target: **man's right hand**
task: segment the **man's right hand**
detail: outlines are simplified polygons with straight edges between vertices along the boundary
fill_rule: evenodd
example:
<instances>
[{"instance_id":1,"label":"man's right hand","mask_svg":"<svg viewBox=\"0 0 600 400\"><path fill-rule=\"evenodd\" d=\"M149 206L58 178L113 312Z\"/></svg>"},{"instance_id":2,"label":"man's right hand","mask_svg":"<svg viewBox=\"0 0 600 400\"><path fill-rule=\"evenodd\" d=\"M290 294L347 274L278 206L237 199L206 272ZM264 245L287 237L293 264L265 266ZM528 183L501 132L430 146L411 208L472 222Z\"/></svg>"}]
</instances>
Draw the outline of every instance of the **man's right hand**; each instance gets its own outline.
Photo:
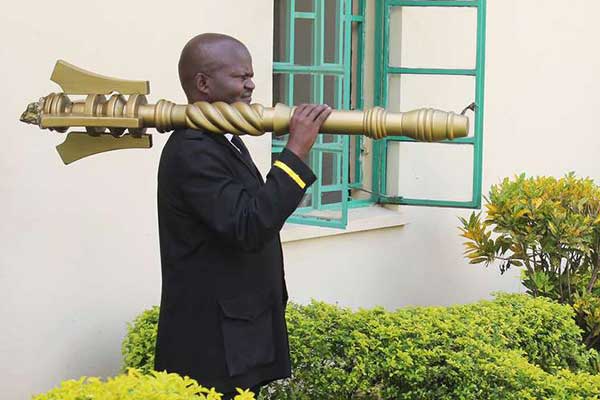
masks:
<instances>
[{"instance_id":1,"label":"man's right hand","mask_svg":"<svg viewBox=\"0 0 600 400\"><path fill-rule=\"evenodd\" d=\"M295 153L299 158L304 159L312 147L322 124L328 118L333 110L327 105L301 104L295 110L291 119L289 130L290 133L286 148Z\"/></svg>"}]
</instances>

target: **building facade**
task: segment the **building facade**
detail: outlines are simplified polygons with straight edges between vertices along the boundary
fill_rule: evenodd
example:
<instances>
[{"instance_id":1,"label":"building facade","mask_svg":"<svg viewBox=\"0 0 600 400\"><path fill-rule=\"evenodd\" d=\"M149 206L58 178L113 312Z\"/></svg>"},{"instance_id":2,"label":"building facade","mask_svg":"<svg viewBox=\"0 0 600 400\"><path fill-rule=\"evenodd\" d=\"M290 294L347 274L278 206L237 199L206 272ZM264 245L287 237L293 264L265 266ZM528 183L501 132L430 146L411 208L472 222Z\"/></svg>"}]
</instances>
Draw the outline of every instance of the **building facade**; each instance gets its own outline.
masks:
<instances>
[{"instance_id":1,"label":"building facade","mask_svg":"<svg viewBox=\"0 0 600 400\"><path fill-rule=\"evenodd\" d=\"M152 151L131 150L101 154L64 167L53 148L65 135L36 130L17 121L27 103L58 89L48 78L58 58L104 75L151 81L151 100L165 98L182 104L185 100L177 79L178 52L189 38L200 32L223 32L244 41L253 55L256 87L253 101L260 103L322 101L343 109L385 105L394 111L430 106L459 112L476 99L483 103L479 124L464 144L377 143L345 137L323 136L308 162L321 178L282 233L290 299L304 303L312 298L351 307L426 305L447 305L489 298L494 291L521 291L517 270L502 277L496 269L469 265L464 258L458 218L469 214L492 184L515 174L561 176L570 171L600 181L598 126L594 124L600 104L600 55L593 51L600 29L594 18L600 11L600 4L593 0L572 0L567 9L561 1L487 0L486 27L481 27L480 9L460 0L440 1L360 0L209 0L163 3L107 1L81 4L64 0L50 3L11 3L0 18L0 29L7 40L1 51L3 61L1 115L5 131L0 151L3 222L0 226L0 238L4 246L0 256L0 317L3 323L0 353L4 361L0 375L3 398L15 399L48 390L62 380L83 376L112 376L120 369L120 345L128 321L160 299L160 270L156 210L156 168L166 134L155 134ZM285 139L266 136L246 140L260 170L265 174Z\"/></svg>"}]
</instances>

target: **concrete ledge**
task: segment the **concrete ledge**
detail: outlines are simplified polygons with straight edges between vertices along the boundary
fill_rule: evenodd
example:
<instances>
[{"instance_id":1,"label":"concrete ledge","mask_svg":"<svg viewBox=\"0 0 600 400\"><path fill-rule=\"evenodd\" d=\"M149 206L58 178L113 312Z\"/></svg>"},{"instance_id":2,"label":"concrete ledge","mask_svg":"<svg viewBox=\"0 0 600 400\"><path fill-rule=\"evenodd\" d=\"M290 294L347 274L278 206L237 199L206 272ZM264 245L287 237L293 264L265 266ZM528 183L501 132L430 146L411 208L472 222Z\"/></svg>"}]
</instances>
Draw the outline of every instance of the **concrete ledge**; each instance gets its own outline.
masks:
<instances>
[{"instance_id":1,"label":"concrete ledge","mask_svg":"<svg viewBox=\"0 0 600 400\"><path fill-rule=\"evenodd\" d=\"M346 229L329 228L314 226L286 223L281 232L281 241L284 243L315 238L353 233L405 225L407 221L403 214L398 210L389 209L378 205L352 209L348 210L348 224Z\"/></svg>"}]
</instances>

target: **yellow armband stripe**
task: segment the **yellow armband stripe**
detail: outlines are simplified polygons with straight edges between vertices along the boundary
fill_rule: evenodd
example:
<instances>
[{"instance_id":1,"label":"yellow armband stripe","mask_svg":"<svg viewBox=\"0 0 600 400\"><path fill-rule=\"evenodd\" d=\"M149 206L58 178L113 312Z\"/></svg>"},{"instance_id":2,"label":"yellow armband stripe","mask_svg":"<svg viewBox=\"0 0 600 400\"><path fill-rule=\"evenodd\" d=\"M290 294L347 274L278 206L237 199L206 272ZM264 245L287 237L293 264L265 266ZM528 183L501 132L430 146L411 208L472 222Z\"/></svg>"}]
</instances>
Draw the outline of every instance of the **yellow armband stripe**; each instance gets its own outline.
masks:
<instances>
[{"instance_id":1,"label":"yellow armband stripe","mask_svg":"<svg viewBox=\"0 0 600 400\"><path fill-rule=\"evenodd\" d=\"M279 160L278 160L274 162L274 166L275 166L281 169L286 173L299 185L302 190L306 187L306 184L298 174L293 171L290 167L281 161Z\"/></svg>"}]
</instances>

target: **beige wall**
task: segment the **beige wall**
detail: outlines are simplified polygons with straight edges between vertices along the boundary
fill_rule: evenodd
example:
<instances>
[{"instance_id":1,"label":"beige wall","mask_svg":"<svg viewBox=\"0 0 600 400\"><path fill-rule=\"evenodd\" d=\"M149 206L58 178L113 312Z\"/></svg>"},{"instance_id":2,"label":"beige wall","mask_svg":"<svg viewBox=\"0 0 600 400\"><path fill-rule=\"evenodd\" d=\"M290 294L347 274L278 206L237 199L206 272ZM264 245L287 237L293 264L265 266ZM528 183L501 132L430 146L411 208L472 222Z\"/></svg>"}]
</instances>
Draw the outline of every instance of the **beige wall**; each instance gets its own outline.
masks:
<instances>
[{"instance_id":1,"label":"beige wall","mask_svg":"<svg viewBox=\"0 0 600 400\"><path fill-rule=\"evenodd\" d=\"M484 138L483 193L506 176L522 173L561 176L569 171L594 178L600 184L600 138L596 115L600 107L600 55L595 50L600 29L594 18L600 11L600 4L592 0L571 1L567 10L561 1L488 0L486 91ZM285 246L288 283L293 297L304 302L313 297L354 307L379 304L391 308L412 304L421 305L463 303L487 297L496 290L519 291L518 270L500 277L497 270L468 265L462 255L463 249L458 230L458 217L469 215L465 210L421 207L402 207L400 211L408 225L401 227L290 243ZM391 186L401 192L407 191L432 197L450 194L460 200L467 198L464 179L470 179L470 171L458 155L440 153L435 146L422 148L417 157L405 150L393 149L389 153L391 169ZM416 19L416 9L403 14L405 25L411 27L399 57L410 66L409 62L447 62L447 67L464 67L458 63L473 48L470 43L462 43L469 26L452 23L431 32L429 22L440 21L434 12ZM405 92L406 107L410 108L426 101L456 110L459 105L448 89L441 91L438 82L425 82ZM464 91L460 83L449 85L461 95ZM450 41L445 36L448 28L452 29ZM456 46L450 53L444 44ZM443 161L444 169L435 167ZM441 57L435 53L447 54L448 58Z\"/></svg>"},{"instance_id":2,"label":"beige wall","mask_svg":"<svg viewBox=\"0 0 600 400\"><path fill-rule=\"evenodd\" d=\"M253 100L269 104L271 99L272 1L207 0L162 2L108 0L100 2L55 1L49 2L11 2L2 12L0 27L3 43L0 47L2 96L0 112L3 132L0 160L2 175L0 182L0 208L3 212L0 235L3 250L0 254L0 360L0 398L5 399L23 399L36 392L48 390L62 380L87 375L109 376L118 372L120 361L120 344L128 321L143 309L160 301L160 273L155 196L157 163L166 135L154 135L155 148L151 151L129 150L90 158L68 167L63 166L54 149L64 136L19 123L18 117L28 103L59 89L49 78L56 59L62 58L82 67L107 75L131 79L148 79L151 83L151 101L164 98L179 102L185 101L177 79L177 62L180 50L187 40L197 33L215 31L234 35L246 43L253 55L257 89ZM266 137L253 142L252 147L268 147L270 138ZM270 160L266 152L259 161L264 169Z\"/></svg>"},{"instance_id":3,"label":"beige wall","mask_svg":"<svg viewBox=\"0 0 600 400\"><path fill-rule=\"evenodd\" d=\"M155 135L155 150L118 152L90 158L69 167L62 166L53 148L63 137L15 122L26 103L57 89L48 79L55 59L59 57L104 74L151 81L151 99L166 98L183 102L175 71L179 49L192 34L204 31L219 31L235 35L247 43L254 56L258 102L270 103L271 78L272 1L207 0L194 2L191 11L182 12L185 2L170 2L171 9L158 5L151 9L148 2L114 2L86 3L85 13L78 2L14 3L1 17L0 31L10 41L0 48L2 79L1 119L4 133L0 155L3 177L0 181L0 205L4 218L0 228L0 318L3 327L0 346L2 398L15 399L48 389L63 379L87 375L110 376L118 371L120 359L119 349L126 322L143 309L159 302L159 261L155 205L155 173L165 135ZM487 66L484 155L484 192L503 177L518 173L561 175L570 170L600 180L598 127L594 125L600 104L600 56L595 50L600 29L594 18L600 11L600 4L593 0L572 0L566 9L563 1L488 0ZM304 302L312 297L355 307L379 304L392 308L409 304L448 304L475 301L495 290L519 291L519 283L515 276L499 276L498 271L465 264L457 228L459 216L466 216L466 210L408 207L400 209L407 226L285 243L287 282L292 299ZM269 137L252 142L252 151L264 172L269 167ZM423 85L423 91L435 91L435 87ZM107 4L119 10L119 19Z\"/></svg>"}]
</instances>

